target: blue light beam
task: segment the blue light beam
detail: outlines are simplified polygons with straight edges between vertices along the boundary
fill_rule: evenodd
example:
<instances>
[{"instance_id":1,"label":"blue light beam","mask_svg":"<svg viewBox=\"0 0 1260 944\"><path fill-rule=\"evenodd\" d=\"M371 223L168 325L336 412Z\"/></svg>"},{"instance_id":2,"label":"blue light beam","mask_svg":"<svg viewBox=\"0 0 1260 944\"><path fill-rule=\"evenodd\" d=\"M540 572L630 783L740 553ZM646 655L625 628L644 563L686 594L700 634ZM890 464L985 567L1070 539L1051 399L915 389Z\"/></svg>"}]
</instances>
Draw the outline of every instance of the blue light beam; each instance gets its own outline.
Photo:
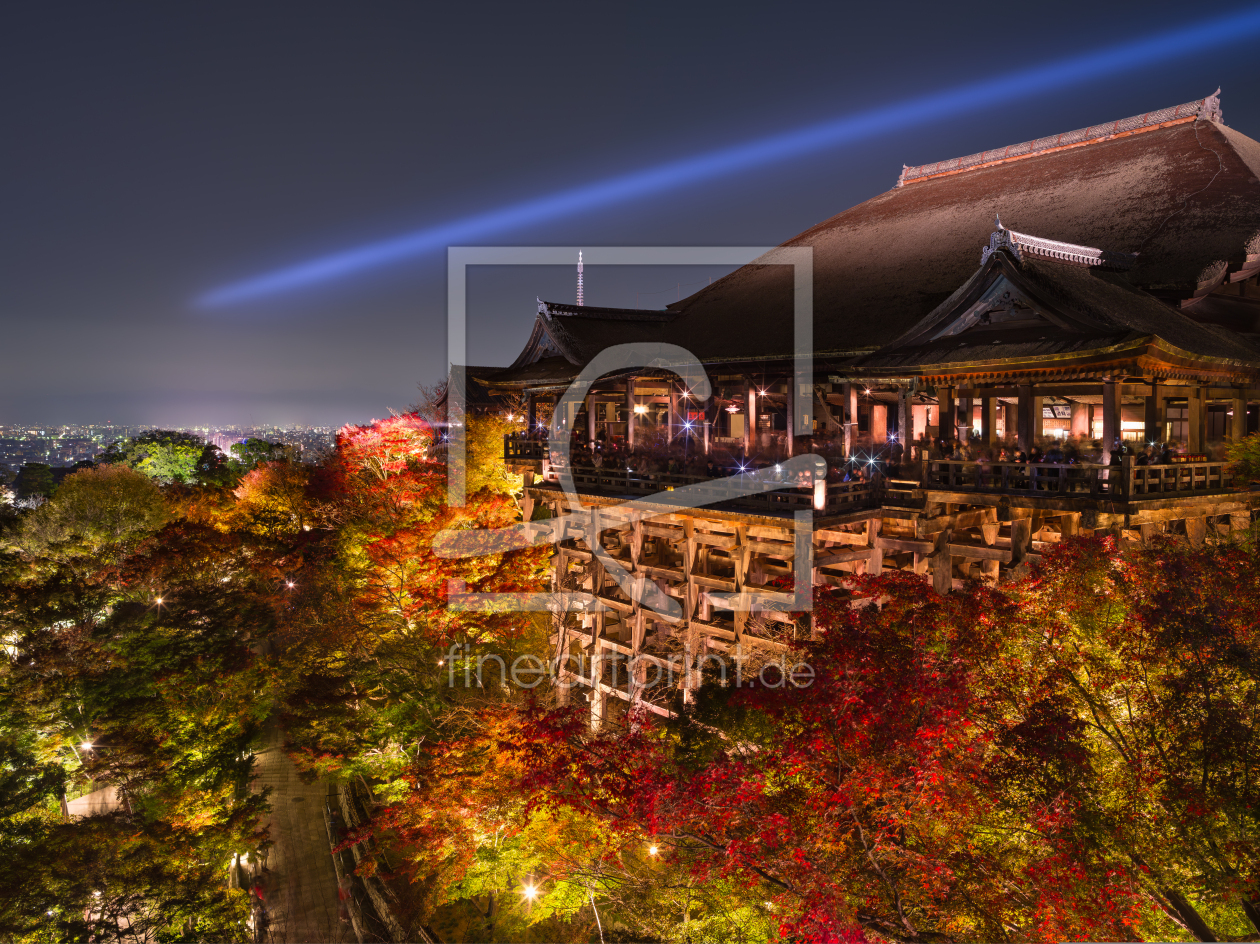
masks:
<instances>
[{"instance_id":1,"label":"blue light beam","mask_svg":"<svg viewBox=\"0 0 1260 944\"><path fill-rule=\"evenodd\" d=\"M1244 41L1260 33L1260 6L1074 57L852 114L758 140L742 143L549 194L347 250L332 253L217 288L199 297L195 303L202 309L222 308L334 280L498 233L647 196L702 181L849 144L884 133L969 112L1015 99Z\"/></svg>"}]
</instances>

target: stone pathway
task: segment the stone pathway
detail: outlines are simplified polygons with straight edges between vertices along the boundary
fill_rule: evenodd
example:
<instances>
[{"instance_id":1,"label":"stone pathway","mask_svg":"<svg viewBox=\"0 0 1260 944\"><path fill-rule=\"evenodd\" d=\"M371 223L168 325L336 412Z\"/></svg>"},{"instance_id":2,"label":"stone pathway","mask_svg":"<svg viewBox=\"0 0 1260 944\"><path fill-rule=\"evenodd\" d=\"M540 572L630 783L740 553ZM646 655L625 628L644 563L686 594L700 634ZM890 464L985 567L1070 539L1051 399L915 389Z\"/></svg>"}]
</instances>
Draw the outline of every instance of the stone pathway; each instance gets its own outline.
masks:
<instances>
[{"instance_id":1,"label":"stone pathway","mask_svg":"<svg viewBox=\"0 0 1260 944\"><path fill-rule=\"evenodd\" d=\"M320 781L303 783L296 768L282 749L283 735L274 725L267 732L265 746L256 756L253 790L272 787L270 802L272 810L268 822L273 845L268 858L267 906L270 919L268 940L288 944L307 944L311 942L355 942L356 938L350 925L339 920L337 885L323 814L327 787Z\"/></svg>"}]
</instances>

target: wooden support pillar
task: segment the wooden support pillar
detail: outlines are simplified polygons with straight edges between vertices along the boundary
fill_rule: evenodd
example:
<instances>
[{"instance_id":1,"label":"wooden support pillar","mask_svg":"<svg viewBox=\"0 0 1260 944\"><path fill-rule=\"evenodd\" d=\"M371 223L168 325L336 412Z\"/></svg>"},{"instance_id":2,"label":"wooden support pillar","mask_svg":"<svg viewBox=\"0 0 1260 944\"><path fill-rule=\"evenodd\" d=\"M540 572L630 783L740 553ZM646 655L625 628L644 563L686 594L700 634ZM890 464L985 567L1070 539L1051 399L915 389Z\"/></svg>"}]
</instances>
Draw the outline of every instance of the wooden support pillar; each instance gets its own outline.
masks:
<instances>
[{"instance_id":1,"label":"wooden support pillar","mask_svg":"<svg viewBox=\"0 0 1260 944\"><path fill-rule=\"evenodd\" d=\"M605 718L607 694L601 689L603 669L603 658L600 638L596 637L592 646L591 666L590 711L590 727L593 733L599 731Z\"/></svg>"},{"instance_id":2,"label":"wooden support pillar","mask_svg":"<svg viewBox=\"0 0 1260 944\"><path fill-rule=\"evenodd\" d=\"M1071 436L1090 438L1089 419L1090 413L1088 404L1071 402Z\"/></svg>"},{"instance_id":3,"label":"wooden support pillar","mask_svg":"<svg viewBox=\"0 0 1260 944\"><path fill-rule=\"evenodd\" d=\"M839 419L827 400L827 386L821 385L815 385L815 415L822 425L820 429L830 436L838 431L843 432L844 417L842 404Z\"/></svg>"},{"instance_id":4,"label":"wooden support pillar","mask_svg":"<svg viewBox=\"0 0 1260 944\"><path fill-rule=\"evenodd\" d=\"M1203 546L1207 530L1207 520L1206 516L1200 516L1185 519L1185 525L1187 537L1192 547L1198 548Z\"/></svg>"},{"instance_id":5,"label":"wooden support pillar","mask_svg":"<svg viewBox=\"0 0 1260 944\"><path fill-rule=\"evenodd\" d=\"M846 459L852 457L854 438L857 427L858 409L856 384L846 382L843 386L844 404L843 408L844 440L844 454Z\"/></svg>"},{"instance_id":6,"label":"wooden support pillar","mask_svg":"<svg viewBox=\"0 0 1260 944\"><path fill-rule=\"evenodd\" d=\"M596 439L596 414L600 404L592 397L588 396L586 402L588 439L592 444Z\"/></svg>"},{"instance_id":7,"label":"wooden support pillar","mask_svg":"<svg viewBox=\"0 0 1260 944\"><path fill-rule=\"evenodd\" d=\"M707 416L707 410L706 413L706 418L703 423L703 448L705 456L710 454L710 447L711 423Z\"/></svg>"},{"instance_id":8,"label":"wooden support pillar","mask_svg":"<svg viewBox=\"0 0 1260 944\"><path fill-rule=\"evenodd\" d=\"M1034 398L1032 392L1032 384L1019 385L1018 392L1017 415L1017 429L1018 449L1026 453L1033 447L1035 433L1033 419L1033 412Z\"/></svg>"},{"instance_id":9,"label":"wooden support pillar","mask_svg":"<svg viewBox=\"0 0 1260 944\"><path fill-rule=\"evenodd\" d=\"M913 414L907 387L899 384L898 391L898 439L903 447L904 460L908 462L910 458L909 449L914 441Z\"/></svg>"},{"instance_id":10,"label":"wooden support pillar","mask_svg":"<svg viewBox=\"0 0 1260 944\"><path fill-rule=\"evenodd\" d=\"M939 410L937 438L943 440L948 444L956 437L956 420L957 414L954 396L954 388L950 387L938 388Z\"/></svg>"},{"instance_id":11,"label":"wooden support pillar","mask_svg":"<svg viewBox=\"0 0 1260 944\"><path fill-rule=\"evenodd\" d=\"M1188 438L1187 451L1192 454L1202 454L1205 450L1205 430L1206 388L1193 388L1188 388L1187 406L1188 420Z\"/></svg>"},{"instance_id":12,"label":"wooden support pillar","mask_svg":"<svg viewBox=\"0 0 1260 944\"><path fill-rule=\"evenodd\" d=\"M879 534L882 527L882 518L877 517L866 520L866 533L867 545L870 549L870 555L868 559L866 571L868 575L877 576L882 575L884 562L883 555L883 549L878 539Z\"/></svg>"},{"instance_id":13,"label":"wooden support pillar","mask_svg":"<svg viewBox=\"0 0 1260 944\"><path fill-rule=\"evenodd\" d=\"M534 393L529 393L526 397L527 432L531 434L536 431L537 421L536 399Z\"/></svg>"},{"instance_id":14,"label":"wooden support pillar","mask_svg":"<svg viewBox=\"0 0 1260 944\"><path fill-rule=\"evenodd\" d=\"M1102 464L1109 464L1112 453L1118 449L1120 434L1120 395L1119 386L1114 379L1108 379L1103 382L1103 420L1102 443Z\"/></svg>"},{"instance_id":15,"label":"wooden support pillar","mask_svg":"<svg viewBox=\"0 0 1260 944\"><path fill-rule=\"evenodd\" d=\"M734 587L738 597L733 606L733 627L737 644L742 644L742 639L749 615L749 607L746 587L750 570L751 549L748 537L748 527L744 525L736 525L736 547L730 551L733 568Z\"/></svg>"},{"instance_id":16,"label":"wooden support pillar","mask_svg":"<svg viewBox=\"0 0 1260 944\"><path fill-rule=\"evenodd\" d=\"M994 447L997 443L997 405L999 401L994 397L988 396L981 399L981 437L983 444L987 447Z\"/></svg>"},{"instance_id":17,"label":"wooden support pillar","mask_svg":"<svg viewBox=\"0 0 1260 944\"><path fill-rule=\"evenodd\" d=\"M626 395L627 429L626 442L628 447L632 448L635 443L636 421L636 414L635 410L636 404L635 387L636 377L629 377L626 382Z\"/></svg>"},{"instance_id":18,"label":"wooden support pillar","mask_svg":"<svg viewBox=\"0 0 1260 944\"><path fill-rule=\"evenodd\" d=\"M795 418L795 408L796 398L794 394L795 383L793 377L789 377L787 385L786 408L786 426L785 447L787 457L794 456Z\"/></svg>"},{"instance_id":19,"label":"wooden support pillar","mask_svg":"<svg viewBox=\"0 0 1260 944\"><path fill-rule=\"evenodd\" d=\"M974 422L974 401L972 397L959 397L960 416L956 426L957 431L956 438L965 443L970 441L971 433Z\"/></svg>"},{"instance_id":20,"label":"wooden support pillar","mask_svg":"<svg viewBox=\"0 0 1260 944\"><path fill-rule=\"evenodd\" d=\"M1231 413L1229 427L1229 438L1231 442L1237 442L1246 437L1247 404L1245 388L1236 387L1231 403Z\"/></svg>"},{"instance_id":21,"label":"wooden support pillar","mask_svg":"<svg viewBox=\"0 0 1260 944\"><path fill-rule=\"evenodd\" d=\"M1144 434L1145 444L1157 444L1162 442L1165 422L1164 395L1158 382L1151 382L1150 391L1144 398Z\"/></svg>"},{"instance_id":22,"label":"wooden support pillar","mask_svg":"<svg viewBox=\"0 0 1260 944\"><path fill-rule=\"evenodd\" d=\"M870 406L871 414L870 430L873 443L886 443L888 438L887 425L888 408L887 404L873 400Z\"/></svg>"},{"instance_id":23,"label":"wooden support pillar","mask_svg":"<svg viewBox=\"0 0 1260 944\"><path fill-rule=\"evenodd\" d=\"M938 594L945 595L951 593L953 580L952 559L950 544L952 537L952 529L947 528L939 534L931 563L933 588Z\"/></svg>"},{"instance_id":24,"label":"wooden support pillar","mask_svg":"<svg viewBox=\"0 0 1260 944\"><path fill-rule=\"evenodd\" d=\"M1044 397L1033 395L1031 404L1033 437L1034 444L1042 439L1044 435Z\"/></svg>"},{"instance_id":25,"label":"wooden support pillar","mask_svg":"<svg viewBox=\"0 0 1260 944\"><path fill-rule=\"evenodd\" d=\"M750 381L747 385L747 405L744 438L744 453L747 457L752 454L756 445L757 401L757 388Z\"/></svg>"},{"instance_id":26,"label":"wooden support pillar","mask_svg":"<svg viewBox=\"0 0 1260 944\"><path fill-rule=\"evenodd\" d=\"M682 428L679 415L678 393L677 384L671 382L669 389L669 395L668 434L671 443L678 435Z\"/></svg>"},{"instance_id":27,"label":"wooden support pillar","mask_svg":"<svg viewBox=\"0 0 1260 944\"><path fill-rule=\"evenodd\" d=\"M1025 517L1012 519L1011 526L1012 564L1017 565L1025 560L1031 544L1032 524L1031 518Z\"/></svg>"}]
</instances>

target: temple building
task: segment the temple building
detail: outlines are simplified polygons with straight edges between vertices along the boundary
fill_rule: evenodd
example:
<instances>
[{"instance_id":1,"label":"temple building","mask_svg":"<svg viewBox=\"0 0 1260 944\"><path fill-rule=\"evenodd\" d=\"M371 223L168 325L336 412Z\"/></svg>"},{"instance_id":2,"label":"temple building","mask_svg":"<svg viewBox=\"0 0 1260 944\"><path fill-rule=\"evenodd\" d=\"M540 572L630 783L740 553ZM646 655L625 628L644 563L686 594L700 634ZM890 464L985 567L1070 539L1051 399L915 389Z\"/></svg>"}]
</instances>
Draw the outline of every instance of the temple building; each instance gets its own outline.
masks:
<instances>
[{"instance_id":1,"label":"temple building","mask_svg":"<svg viewBox=\"0 0 1260 944\"><path fill-rule=\"evenodd\" d=\"M520 502L525 522L542 517L558 541L553 584L583 602L556 617L556 650L572 660L598 725L619 701L662 712L693 683L703 654L732 654L756 667L809 627L790 615L793 579L841 587L856 574L898 568L921 573L942 594L968 579L1008 580L1055 541L1101 529L1128 543L1169 532L1197 545L1250 527L1260 495L1232 483L1223 447L1260 427L1260 143L1224 125L1218 94L1200 101L939 163L903 168L892 189L811 228L783 245L812 250L813 337L807 377L795 359L793 267L769 259L747 265L659 312L594 307L540 301L528 343L510 368L467 370L470 396L518 398L528 416L528 432L505 439L506 462L528 476ZM633 341L677 345L703 364L711 387L705 399L667 368L624 370L600 377L564 415L553 415L563 394L599 352ZM681 511L669 492L733 476L757 486ZM772 473L804 455L824 457L809 475ZM563 470L543 424L575 443ZM612 657L640 656L640 668L621 678L606 665ZM678 604L668 613L644 601L648 583ZM671 683L649 682L641 664L671 667ZM582 507L577 511L560 489L561 472L571 476Z\"/></svg>"}]
</instances>

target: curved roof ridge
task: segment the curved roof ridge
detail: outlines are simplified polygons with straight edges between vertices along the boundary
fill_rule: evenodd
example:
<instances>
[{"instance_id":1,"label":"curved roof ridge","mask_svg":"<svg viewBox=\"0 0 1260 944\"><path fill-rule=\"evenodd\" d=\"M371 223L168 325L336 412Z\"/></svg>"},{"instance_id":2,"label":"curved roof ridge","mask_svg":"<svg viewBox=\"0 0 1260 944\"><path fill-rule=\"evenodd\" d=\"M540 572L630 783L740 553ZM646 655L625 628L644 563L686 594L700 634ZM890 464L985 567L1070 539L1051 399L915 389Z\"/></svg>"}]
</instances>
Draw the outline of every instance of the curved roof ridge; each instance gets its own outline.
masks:
<instances>
[{"instance_id":1,"label":"curved roof ridge","mask_svg":"<svg viewBox=\"0 0 1260 944\"><path fill-rule=\"evenodd\" d=\"M549 319L556 317L596 320L620 320L653 322L673 320L677 316L676 312L666 309L631 309L549 302L539 298L537 301L539 314Z\"/></svg>"},{"instance_id":2,"label":"curved roof ridge","mask_svg":"<svg viewBox=\"0 0 1260 944\"><path fill-rule=\"evenodd\" d=\"M911 167L904 165L896 187L932 178L1024 158L1038 154L1070 147L1076 147L1120 136L1200 119L1223 123L1219 87L1214 94L1199 100L1089 127L935 163Z\"/></svg>"},{"instance_id":3,"label":"curved roof ridge","mask_svg":"<svg viewBox=\"0 0 1260 944\"><path fill-rule=\"evenodd\" d=\"M1001 225L1000 216L995 219L996 231L991 234L989 245L982 250L981 263L986 262L991 254L999 248L1005 247L1013 251L1018 259L1027 253L1044 258L1083 266L1100 266L1124 270L1130 269L1136 263L1139 254L1116 252L1034 236L1009 230Z\"/></svg>"}]
</instances>

